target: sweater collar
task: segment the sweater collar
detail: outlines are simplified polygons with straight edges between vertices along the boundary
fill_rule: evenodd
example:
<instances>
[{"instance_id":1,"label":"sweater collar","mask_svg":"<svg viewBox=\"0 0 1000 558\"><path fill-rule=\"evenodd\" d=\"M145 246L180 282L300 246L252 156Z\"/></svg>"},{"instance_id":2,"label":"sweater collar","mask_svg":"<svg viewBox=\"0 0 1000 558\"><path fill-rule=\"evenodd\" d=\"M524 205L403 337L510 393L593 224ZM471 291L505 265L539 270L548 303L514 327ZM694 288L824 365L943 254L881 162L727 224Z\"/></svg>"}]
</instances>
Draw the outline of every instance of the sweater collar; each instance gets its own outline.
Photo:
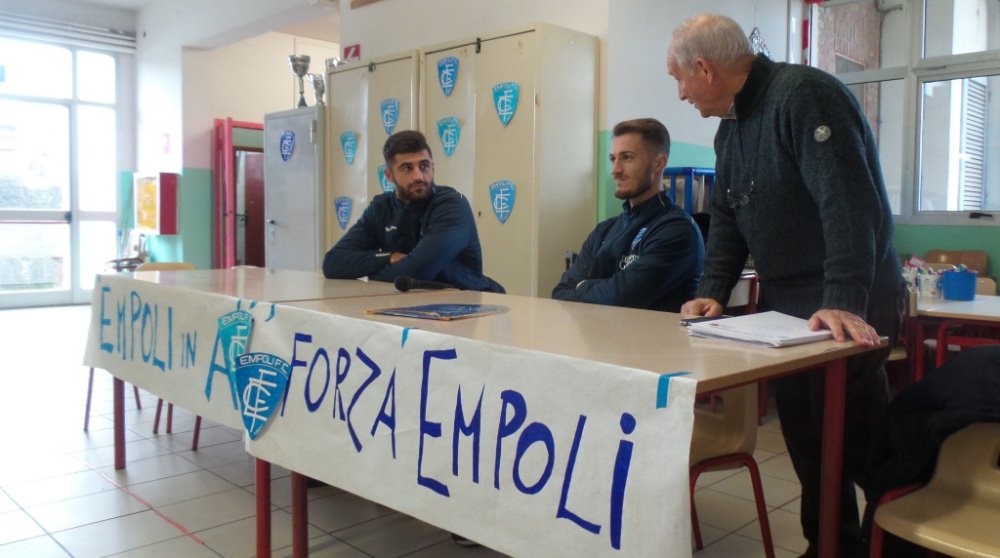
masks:
<instances>
[{"instance_id":1,"label":"sweater collar","mask_svg":"<svg viewBox=\"0 0 1000 558\"><path fill-rule=\"evenodd\" d=\"M746 80L743 86L734 98L733 109L734 117L738 119L744 118L749 115L755 105L759 102L775 74L776 64L763 54L758 54L752 65Z\"/></svg>"},{"instance_id":2,"label":"sweater collar","mask_svg":"<svg viewBox=\"0 0 1000 558\"><path fill-rule=\"evenodd\" d=\"M630 218L642 214L651 210L651 208L668 207L672 206L673 204L666 190L659 190L656 196L654 196L642 203L638 206L632 207L628 199L623 201L623 214Z\"/></svg>"}]
</instances>

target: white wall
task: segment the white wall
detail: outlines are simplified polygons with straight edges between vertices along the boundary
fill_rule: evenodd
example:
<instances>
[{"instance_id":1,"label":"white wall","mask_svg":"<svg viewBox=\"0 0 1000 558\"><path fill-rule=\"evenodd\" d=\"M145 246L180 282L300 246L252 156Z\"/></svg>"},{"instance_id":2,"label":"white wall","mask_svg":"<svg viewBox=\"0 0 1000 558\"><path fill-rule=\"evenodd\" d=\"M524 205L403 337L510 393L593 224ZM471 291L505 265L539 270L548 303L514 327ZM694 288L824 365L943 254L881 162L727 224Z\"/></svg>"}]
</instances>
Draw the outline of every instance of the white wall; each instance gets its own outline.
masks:
<instances>
[{"instance_id":1,"label":"white wall","mask_svg":"<svg viewBox=\"0 0 1000 558\"><path fill-rule=\"evenodd\" d=\"M139 12L137 23L137 90L138 168L179 173L184 166L203 166L204 159L200 153L192 153L192 165L186 163L187 151L184 147L184 110L196 110L199 93L188 103L184 102L184 80L182 51L185 47L207 49L229 44L304 20L331 9L334 4L325 0L213 0L209 3L198 0L159 0L151 3ZM250 72L262 62L254 58L243 62ZM200 138L203 129L186 131ZM213 124L210 118L203 126L209 130Z\"/></svg>"},{"instance_id":2,"label":"white wall","mask_svg":"<svg viewBox=\"0 0 1000 558\"><path fill-rule=\"evenodd\" d=\"M287 56L291 54L308 54L311 58L309 72L324 74L324 59L338 57L339 45L310 39L305 39L282 33L265 33L234 44L210 50L185 49L183 55L183 138L185 167L210 168L211 140L214 119L229 117L239 121L263 123L264 114L295 108L299 97L297 81L290 69ZM314 90L309 81L305 80L305 99L310 106L315 104Z\"/></svg>"},{"instance_id":3,"label":"white wall","mask_svg":"<svg viewBox=\"0 0 1000 558\"><path fill-rule=\"evenodd\" d=\"M615 0L610 16L608 38L608 123L639 117L653 117L662 121L670 130L672 141L711 146L719 122L717 118L704 119L689 104L678 100L676 82L666 72L666 56L672 30L687 18L697 14L711 12L724 14L736 20L748 34L757 24L774 60L786 60L788 1L784 0L761 0L741 2L722 0Z\"/></svg>"}]
</instances>

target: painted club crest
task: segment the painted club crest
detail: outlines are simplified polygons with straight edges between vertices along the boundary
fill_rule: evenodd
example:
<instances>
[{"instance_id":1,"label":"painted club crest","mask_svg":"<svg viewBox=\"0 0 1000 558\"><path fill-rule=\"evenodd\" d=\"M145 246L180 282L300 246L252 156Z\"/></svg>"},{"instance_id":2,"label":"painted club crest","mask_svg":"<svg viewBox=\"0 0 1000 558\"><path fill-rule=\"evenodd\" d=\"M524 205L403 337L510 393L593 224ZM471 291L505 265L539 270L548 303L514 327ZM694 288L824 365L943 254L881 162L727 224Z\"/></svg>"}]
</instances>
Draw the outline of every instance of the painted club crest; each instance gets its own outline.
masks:
<instances>
[{"instance_id":1,"label":"painted club crest","mask_svg":"<svg viewBox=\"0 0 1000 558\"><path fill-rule=\"evenodd\" d=\"M382 164L377 167L377 172L378 178L382 192L391 192L395 191L395 185L393 182L389 181L385 174L385 166L386 165Z\"/></svg>"},{"instance_id":2,"label":"painted club crest","mask_svg":"<svg viewBox=\"0 0 1000 558\"><path fill-rule=\"evenodd\" d=\"M352 200L345 196L339 196L334 201L334 208L338 225L339 225L342 230L346 230L348 223L349 223L352 211Z\"/></svg>"},{"instance_id":3,"label":"painted club crest","mask_svg":"<svg viewBox=\"0 0 1000 558\"><path fill-rule=\"evenodd\" d=\"M289 160L294 150L296 136L293 130L284 130L280 136L279 143L279 149L282 160L287 161Z\"/></svg>"},{"instance_id":4,"label":"painted club crest","mask_svg":"<svg viewBox=\"0 0 1000 558\"><path fill-rule=\"evenodd\" d=\"M355 158L357 145L357 138L355 132L351 131L346 131L340 135L343 154L348 165L352 164Z\"/></svg>"},{"instance_id":5,"label":"painted club crest","mask_svg":"<svg viewBox=\"0 0 1000 558\"><path fill-rule=\"evenodd\" d=\"M397 99L391 98L382 101L380 105L380 112L384 129L388 135L392 134L398 122L399 110L399 103Z\"/></svg>"},{"instance_id":6,"label":"painted club crest","mask_svg":"<svg viewBox=\"0 0 1000 558\"><path fill-rule=\"evenodd\" d=\"M246 430L250 438L255 440L266 424L268 419L280 405L290 376L290 364L274 354L259 352L252 352L241 355L237 358L235 374L237 388L240 395L240 412Z\"/></svg>"},{"instance_id":7,"label":"painted club crest","mask_svg":"<svg viewBox=\"0 0 1000 558\"><path fill-rule=\"evenodd\" d=\"M506 82L495 85L492 89L494 104L498 117L503 125L507 126L516 113L519 95L519 84L515 82Z\"/></svg>"},{"instance_id":8,"label":"painted club crest","mask_svg":"<svg viewBox=\"0 0 1000 558\"><path fill-rule=\"evenodd\" d=\"M234 409L239 409L239 396L235 374L236 364L238 357L246 353L253 327L254 317L249 311L238 309L224 314L217 319L217 334L214 342L205 392L206 400L211 400L213 383L216 373L223 373L228 379Z\"/></svg>"},{"instance_id":9,"label":"painted club crest","mask_svg":"<svg viewBox=\"0 0 1000 558\"><path fill-rule=\"evenodd\" d=\"M443 148L445 154L450 157L456 149L460 136L460 126L456 117L446 117L437 121L437 126L438 132Z\"/></svg>"},{"instance_id":10,"label":"painted club crest","mask_svg":"<svg viewBox=\"0 0 1000 558\"><path fill-rule=\"evenodd\" d=\"M490 197L494 214L501 224L505 223L512 212L515 203L516 195L516 186L508 180L501 180L493 183L489 187Z\"/></svg>"},{"instance_id":11,"label":"painted club crest","mask_svg":"<svg viewBox=\"0 0 1000 558\"><path fill-rule=\"evenodd\" d=\"M456 82L459 66L459 59L455 57L444 57L438 61L437 67L439 83L443 93L446 97L450 95Z\"/></svg>"}]
</instances>

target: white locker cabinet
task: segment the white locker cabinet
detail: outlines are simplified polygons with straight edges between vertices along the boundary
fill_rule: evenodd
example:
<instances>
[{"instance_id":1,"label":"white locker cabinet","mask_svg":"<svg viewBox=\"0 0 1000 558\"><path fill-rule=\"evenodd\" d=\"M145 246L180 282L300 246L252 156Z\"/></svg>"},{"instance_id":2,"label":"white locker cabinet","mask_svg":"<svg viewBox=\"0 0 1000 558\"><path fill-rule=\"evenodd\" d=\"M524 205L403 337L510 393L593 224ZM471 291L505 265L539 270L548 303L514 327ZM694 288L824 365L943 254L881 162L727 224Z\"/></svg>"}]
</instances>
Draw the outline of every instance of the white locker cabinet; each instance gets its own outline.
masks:
<instances>
[{"instance_id":1,"label":"white locker cabinet","mask_svg":"<svg viewBox=\"0 0 1000 558\"><path fill-rule=\"evenodd\" d=\"M419 88L419 57L417 51L359 63L327 68L328 112L328 137L327 246L332 246L362 214L370 199L384 190L380 169L384 166L382 148L390 133L404 130L417 129L417 104Z\"/></svg>"},{"instance_id":2,"label":"white locker cabinet","mask_svg":"<svg viewBox=\"0 0 1000 558\"><path fill-rule=\"evenodd\" d=\"M265 115L264 143L265 199L265 265L269 268L315 271L321 268L322 257L325 252L324 238L325 206L323 202L325 194L324 175L324 112L322 107L312 106Z\"/></svg>"},{"instance_id":3,"label":"white locker cabinet","mask_svg":"<svg viewBox=\"0 0 1000 558\"><path fill-rule=\"evenodd\" d=\"M565 269L565 253L578 250L596 223L596 147L598 38L550 25L539 24L526 29L424 50L421 124L435 153L436 182L452 186L467 195L473 208L484 253L484 270L513 294L548 297ZM460 124L459 140L451 156L445 154L437 122L452 117ZM439 75L439 61L451 58L458 61L458 70L449 95L445 95ZM517 103L512 107L513 95L508 83L517 84ZM510 118L505 123L499 115L498 104ZM503 192L499 197L491 193L491 185Z\"/></svg>"}]
</instances>

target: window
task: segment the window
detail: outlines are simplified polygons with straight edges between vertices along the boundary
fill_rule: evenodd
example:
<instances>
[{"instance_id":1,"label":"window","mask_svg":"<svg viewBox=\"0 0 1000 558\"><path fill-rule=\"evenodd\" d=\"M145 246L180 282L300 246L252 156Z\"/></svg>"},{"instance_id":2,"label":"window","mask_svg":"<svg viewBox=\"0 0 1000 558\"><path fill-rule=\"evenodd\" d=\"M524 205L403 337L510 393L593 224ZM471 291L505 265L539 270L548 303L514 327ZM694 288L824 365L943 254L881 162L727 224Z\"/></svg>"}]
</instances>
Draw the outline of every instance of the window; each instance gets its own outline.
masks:
<instances>
[{"instance_id":1,"label":"window","mask_svg":"<svg viewBox=\"0 0 1000 558\"><path fill-rule=\"evenodd\" d=\"M828 0L820 7L810 7L808 16L815 21L814 65L837 75L854 92L869 119L879 144L882 168L893 209L901 222L932 224L1000 224L1000 218L990 219L990 212L1000 211L1000 2L992 0Z\"/></svg>"},{"instance_id":2,"label":"window","mask_svg":"<svg viewBox=\"0 0 1000 558\"><path fill-rule=\"evenodd\" d=\"M123 126L118 109L122 61L132 62L126 54L72 44L61 44L42 37L34 38L13 33L8 37L0 27L0 302L4 307L43 304L56 304L87 301L97 272L103 271L103 263L117 256L119 142Z\"/></svg>"}]
</instances>

